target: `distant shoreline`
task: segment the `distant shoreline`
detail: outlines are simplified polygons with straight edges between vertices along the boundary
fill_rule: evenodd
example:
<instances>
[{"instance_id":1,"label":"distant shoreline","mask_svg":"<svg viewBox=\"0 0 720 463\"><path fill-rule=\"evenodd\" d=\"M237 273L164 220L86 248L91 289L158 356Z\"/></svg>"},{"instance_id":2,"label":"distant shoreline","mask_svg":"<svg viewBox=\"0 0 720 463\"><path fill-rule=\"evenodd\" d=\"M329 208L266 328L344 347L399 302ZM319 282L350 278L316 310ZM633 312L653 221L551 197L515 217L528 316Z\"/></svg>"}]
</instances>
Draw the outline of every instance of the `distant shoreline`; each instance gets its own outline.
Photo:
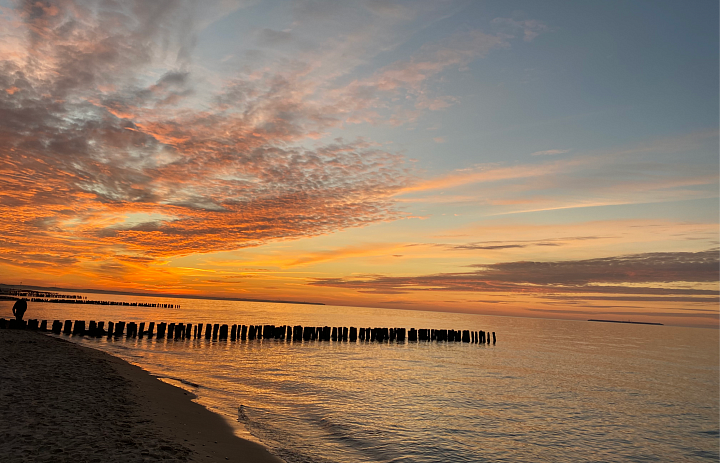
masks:
<instances>
[{"instance_id":1,"label":"distant shoreline","mask_svg":"<svg viewBox=\"0 0 720 463\"><path fill-rule=\"evenodd\" d=\"M628 321L614 320L590 319L587 321L594 322L619 323L631 324L652 325L659 325L663 327L664 323L648 322Z\"/></svg>"},{"instance_id":2,"label":"distant shoreline","mask_svg":"<svg viewBox=\"0 0 720 463\"><path fill-rule=\"evenodd\" d=\"M26 290L34 290L70 292L82 293L105 294L126 295L146 297L158 297L213 300L228 301L256 302L292 304L311 305L325 305L324 303L318 302L296 301L240 298L193 295L171 294L134 292L130 291L105 290L89 289L75 289L55 287L50 287L23 285L14 285L0 284L0 291L7 289Z\"/></svg>"}]
</instances>

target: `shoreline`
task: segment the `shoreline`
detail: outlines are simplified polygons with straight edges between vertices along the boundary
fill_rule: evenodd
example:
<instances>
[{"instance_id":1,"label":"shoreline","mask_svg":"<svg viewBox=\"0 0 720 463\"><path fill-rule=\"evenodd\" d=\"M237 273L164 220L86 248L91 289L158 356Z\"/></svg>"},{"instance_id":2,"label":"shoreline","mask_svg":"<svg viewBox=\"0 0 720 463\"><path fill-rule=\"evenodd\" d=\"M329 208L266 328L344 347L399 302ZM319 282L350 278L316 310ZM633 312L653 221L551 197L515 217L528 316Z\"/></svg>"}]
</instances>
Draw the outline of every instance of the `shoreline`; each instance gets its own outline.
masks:
<instances>
[{"instance_id":1,"label":"shoreline","mask_svg":"<svg viewBox=\"0 0 720 463\"><path fill-rule=\"evenodd\" d=\"M2 461L168 461L215 462L222 461L270 463L282 463L281 459L272 455L262 445L238 437L224 418L192 400L197 397L190 392L160 380L141 368L110 354L33 331L0 330L0 431L5 437L0 453Z\"/></svg>"}]
</instances>

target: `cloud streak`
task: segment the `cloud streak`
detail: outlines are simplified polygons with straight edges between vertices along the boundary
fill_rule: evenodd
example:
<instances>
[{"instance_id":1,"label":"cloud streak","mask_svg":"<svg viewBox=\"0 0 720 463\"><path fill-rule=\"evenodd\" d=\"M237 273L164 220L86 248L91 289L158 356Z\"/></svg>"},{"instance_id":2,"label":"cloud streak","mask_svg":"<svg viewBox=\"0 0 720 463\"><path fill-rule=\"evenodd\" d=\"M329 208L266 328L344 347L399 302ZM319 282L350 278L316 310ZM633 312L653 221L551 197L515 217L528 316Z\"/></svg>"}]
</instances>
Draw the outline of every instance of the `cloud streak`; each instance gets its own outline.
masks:
<instances>
[{"instance_id":1,"label":"cloud streak","mask_svg":"<svg viewBox=\"0 0 720 463\"><path fill-rule=\"evenodd\" d=\"M478 269L471 272L446 273L405 277L383 276L374 276L367 278L324 278L313 280L312 285L382 292L414 292L418 291L443 292L509 293L544 296L570 294L595 295L600 298L623 295L644 296L656 296L687 297L700 296L699 302L707 302L707 297L717 298L717 289L704 289L701 284L716 283L720 280L717 250L694 253L684 252L650 253L572 261L542 262L529 262L523 261L473 265Z\"/></svg>"}]
</instances>

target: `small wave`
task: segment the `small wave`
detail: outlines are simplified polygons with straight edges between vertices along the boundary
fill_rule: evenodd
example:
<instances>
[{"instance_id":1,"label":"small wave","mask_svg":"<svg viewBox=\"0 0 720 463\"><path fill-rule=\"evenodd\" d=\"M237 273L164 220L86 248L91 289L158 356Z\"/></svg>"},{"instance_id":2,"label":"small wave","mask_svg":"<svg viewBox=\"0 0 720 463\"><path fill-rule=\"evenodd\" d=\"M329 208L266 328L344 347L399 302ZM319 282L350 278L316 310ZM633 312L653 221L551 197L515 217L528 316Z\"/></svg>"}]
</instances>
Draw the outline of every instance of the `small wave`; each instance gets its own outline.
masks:
<instances>
[{"instance_id":1,"label":"small wave","mask_svg":"<svg viewBox=\"0 0 720 463\"><path fill-rule=\"evenodd\" d=\"M185 385L189 386L193 388L200 389L202 386L196 383L191 382L191 381L179 378L167 376L157 376L158 379L164 380L168 380L178 382Z\"/></svg>"}]
</instances>

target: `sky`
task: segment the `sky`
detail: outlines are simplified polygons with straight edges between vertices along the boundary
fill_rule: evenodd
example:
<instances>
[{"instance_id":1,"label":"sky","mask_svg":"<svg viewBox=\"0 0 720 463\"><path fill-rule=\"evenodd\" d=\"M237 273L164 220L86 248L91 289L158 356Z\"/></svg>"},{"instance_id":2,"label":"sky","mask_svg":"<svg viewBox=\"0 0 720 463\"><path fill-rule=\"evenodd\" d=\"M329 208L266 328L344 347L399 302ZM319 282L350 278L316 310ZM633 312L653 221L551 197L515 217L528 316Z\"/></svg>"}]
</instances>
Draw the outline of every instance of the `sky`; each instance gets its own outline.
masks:
<instances>
[{"instance_id":1,"label":"sky","mask_svg":"<svg viewBox=\"0 0 720 463\"><path fill-rule=\"evenodd\" d=\"M719 278L718 1L385 1L154 1L0 1L0 283L226 297L322 302L327 304L572 319L600 318L717 327Z\"/></svg>"}]
</instances>

